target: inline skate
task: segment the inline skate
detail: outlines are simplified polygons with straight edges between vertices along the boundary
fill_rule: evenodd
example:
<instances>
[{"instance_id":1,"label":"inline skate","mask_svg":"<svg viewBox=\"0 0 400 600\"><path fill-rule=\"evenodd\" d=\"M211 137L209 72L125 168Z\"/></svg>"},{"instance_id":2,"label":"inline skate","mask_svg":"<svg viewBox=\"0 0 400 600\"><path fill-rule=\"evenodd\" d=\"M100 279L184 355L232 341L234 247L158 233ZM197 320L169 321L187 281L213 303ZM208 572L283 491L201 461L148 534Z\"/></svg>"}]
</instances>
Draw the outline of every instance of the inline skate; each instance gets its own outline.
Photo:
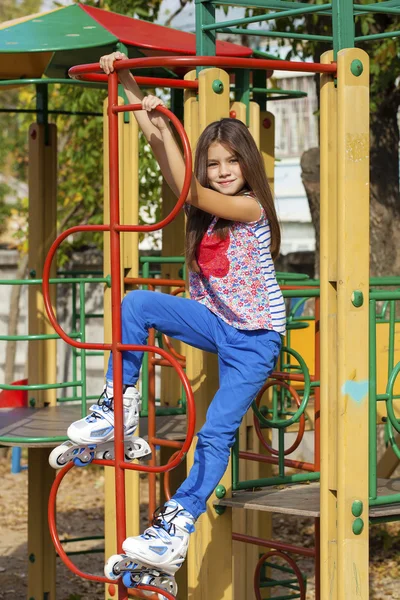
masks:
<instances>
[{"instance_id":1,"label":"inline skate","mask_svg":"<svg viewBox=\"0 0 400 600\"><path fill-rule=\"evenodd\" d=\"M122 546L124 554L112 555L107 562L104 571L107 578L113 580L118 580L121 576L125 586L131 589L140 585L150 585L166 591L175 597L177 593L177 586L174 575L184 562L188 548L189 536L194 530L194 517L175 500L170 500L162 508L158 514L154 517L152 525L140 536L127 538ZM164 600L165 597L159 594L159 599Z\"/></svg>"},{"instance_id":2,"label":"inline skate","mask_svg":"<svg viewBox=\"0 0 400 600\"><path fill-rule=\"evenodd\" d=\"M93 459L114 459L114 410L113 387L108 383L105 387L97 403L91 406L89 415L71 424L67 431L68 440L54 449L49 455L49 462L52 467L58 469L72 460L76 466L85 466L91 463ZM123 393L125 459L129 461L142 458L150 458L151 450L148 444L144 439L134 436L139 420L140 396L136 388L132 386L124 386Z\"/></svg>"}]
</instances>

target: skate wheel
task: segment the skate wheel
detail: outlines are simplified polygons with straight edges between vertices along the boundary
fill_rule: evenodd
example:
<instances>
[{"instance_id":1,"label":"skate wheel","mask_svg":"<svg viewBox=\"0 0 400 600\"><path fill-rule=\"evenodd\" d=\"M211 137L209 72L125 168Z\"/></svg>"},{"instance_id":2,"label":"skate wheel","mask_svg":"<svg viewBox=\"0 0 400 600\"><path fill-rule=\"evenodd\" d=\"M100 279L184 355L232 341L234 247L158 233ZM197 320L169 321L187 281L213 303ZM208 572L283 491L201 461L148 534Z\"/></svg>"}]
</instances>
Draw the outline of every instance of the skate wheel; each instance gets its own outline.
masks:
<instances>
[{"instance_id":1,"label":"skate wheel","mask_svg":"<svg viewBox=\"0 0 400 600\"><path fill-rule=\"evenodd\" d=\"M67 441L53 449L49 456L49 463L51 467L55 469L59 469L67 464L71 458L70 450L75 446L71 441Z\"/></svg>"},{"instance_id":2,"label":"skate wheel","mask_svg":"<svg viewBox=\"0 0 400 600\"><path fill-rule=\"evenodd\" d=\"M122 572L118 568L117 566L121 561L124 557L119 554L117 555L112 555L108 560L105 565L104 569L104 573L107 578L113 580L118 580L122 576Z\"/></svg>"},{"instance_id":3,"label":"skate wheel","mask_svg":"<svg viewBox=\"0 0 400 600\"><path fill-rule=\"evenodd\" d=\"M94 458L94 452L89 451L85 451L76 456L73 460L75 466L80 467L84 467L90 464Z\"/></svg>"}]
</instances>

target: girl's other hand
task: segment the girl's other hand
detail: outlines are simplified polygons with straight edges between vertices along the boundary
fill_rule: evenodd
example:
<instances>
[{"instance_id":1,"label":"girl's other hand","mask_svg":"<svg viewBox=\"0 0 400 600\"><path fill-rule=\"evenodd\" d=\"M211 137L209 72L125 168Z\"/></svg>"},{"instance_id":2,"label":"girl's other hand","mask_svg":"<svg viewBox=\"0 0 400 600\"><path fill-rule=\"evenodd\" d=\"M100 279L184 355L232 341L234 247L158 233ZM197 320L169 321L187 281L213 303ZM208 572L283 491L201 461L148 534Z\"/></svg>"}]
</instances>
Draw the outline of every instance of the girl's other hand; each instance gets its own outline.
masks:
<instances>
[{"instance_id":1,"label":"girl's other hand","mask_svg":"<svg viewBox=\"0 0 400 600\"><path fill-rule=\"evenodd\" d=\"M103 55L99 60L100 66L106 74L111 74L114 70L114 62L116 61L123 60L128 58L124 53L117 51L107 55Z\"/></svg>"},{"instance_id":2,"label":"girl's other hand","mask_svg":"<svg viewBox=\"0 0 400 600\"><path fill-rule=\"evenodd\" d=\"M151 123L161 131L167 129L168 125L168 120L166 116L162 114L155 110L156 107L161 106L165 106L164 102L156 96L152 95L148 95L143 98L142 103L143 109L147 111Z\"/></svg>"}]
</instances>

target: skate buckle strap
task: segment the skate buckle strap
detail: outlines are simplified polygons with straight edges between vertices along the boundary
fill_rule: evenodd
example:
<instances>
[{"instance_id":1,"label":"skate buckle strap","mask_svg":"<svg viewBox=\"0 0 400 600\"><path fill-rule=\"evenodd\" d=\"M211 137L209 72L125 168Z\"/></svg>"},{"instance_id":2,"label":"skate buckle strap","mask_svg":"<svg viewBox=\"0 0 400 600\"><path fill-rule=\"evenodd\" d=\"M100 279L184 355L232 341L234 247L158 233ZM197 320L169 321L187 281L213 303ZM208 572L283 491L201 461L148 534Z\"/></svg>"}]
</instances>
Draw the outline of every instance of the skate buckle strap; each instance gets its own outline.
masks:
<instances>
[{"instance_id":1,"label":"skate buckle strap","mask_svg":"<svg viewBox=\"0 0 400 600\"><path fill-rule=\"evenodd\" d=\"M95 404L90 407L91 414L92 413L89 417L93 417L99 419L104 419L108 421L113 427L114 425L113 410L108 407L108 409L104 410L104 408L102 404Z\"/></svg>"}]
</instances>

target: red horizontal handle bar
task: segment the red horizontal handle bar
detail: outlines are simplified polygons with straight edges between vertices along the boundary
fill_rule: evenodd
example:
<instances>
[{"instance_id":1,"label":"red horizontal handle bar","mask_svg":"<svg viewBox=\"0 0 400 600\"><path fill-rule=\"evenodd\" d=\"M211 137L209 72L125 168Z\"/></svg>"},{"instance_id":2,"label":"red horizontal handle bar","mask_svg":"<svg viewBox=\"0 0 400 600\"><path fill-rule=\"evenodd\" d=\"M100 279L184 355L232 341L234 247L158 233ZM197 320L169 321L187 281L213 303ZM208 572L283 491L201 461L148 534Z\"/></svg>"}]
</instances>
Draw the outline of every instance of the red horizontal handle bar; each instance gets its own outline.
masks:
<instances>
[{"instance_id":1,"label":"red horizontal handle bar","mask_svg":"<svg viewBox=\"0 0 400 600\"><path fill-rule=\"evenodd\" d=\"M162 279L153 278L133 277L134 278L125 277L124 281L126 285L149 285L157 287L157 286L178 287L185 287L185 281L181 279L170 279L166 278Z\"/></svg>"},{"instance_id":2,"label":"red horizontal handle bar","mask_svg":"<svg viewBox=\"0 0 400 600\"><path fill-rule=\"evenodd\" d=\"M286 543L273 540L267 540L260 538L243 534L236 533L232 532L232 540L242 542L248 543L277 550L281 550L304 556L315 557L315 549L304 548Z\"/></svg>"},{"instance_id":3,"label":"red horizontal handle bar","mask_svg":"<svg viewBox=\"0 0 400 600\"><path fill-rule=\"evenodd\" d=\"M164 87L182 89L198 89L198 82L187 80L157 77L150 77L136 76L135 79L138 85L145 87ZM89 73L84 76L84 80L88 82L104 83L108 82L108 75L98 73L94 74Z\"/></svg>"},{"instance_id":4,"label":"red horizontal handle bar","mask_svg":"<svg viewBox=\"0 0 400 600\"><path fill-rule=\"evenodd\" d=\"M327 73L336 73L337 69L336 63L325 64L310 62L299 62L268 59L242 58L234 57L197 56L171 56L166 57L147 57L117 61L113 64L116 71L127 69L142 69L152 67L192 67L205 66L227 68L239 68L259 70L276 70L298 72ZM100 73L101 69L99 63L94 63L75 66L68 71L71 78L80 79L84 79L84 75Z\"/></svg>"}]
</instances>

